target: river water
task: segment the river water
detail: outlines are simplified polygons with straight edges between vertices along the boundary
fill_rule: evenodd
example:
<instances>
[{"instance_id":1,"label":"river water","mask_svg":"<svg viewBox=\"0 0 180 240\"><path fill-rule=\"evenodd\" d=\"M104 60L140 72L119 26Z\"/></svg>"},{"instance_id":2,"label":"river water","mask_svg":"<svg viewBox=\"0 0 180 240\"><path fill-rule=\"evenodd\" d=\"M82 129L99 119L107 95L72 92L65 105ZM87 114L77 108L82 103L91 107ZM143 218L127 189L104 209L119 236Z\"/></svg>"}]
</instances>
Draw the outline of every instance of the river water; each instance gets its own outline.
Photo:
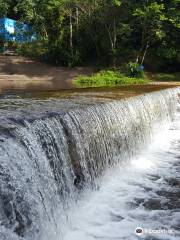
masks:
<instances>
[{"instance_id":1,"label":"river water","mask_svg":"<svg viewBox=\"0 0 180 240\"><path fill-rule=\"evenodd\" d=\"M107 172L98 190L93 192L88 192L78 204L77 210L71 209L69 215L69 220L64 234L63 239L68 240L90 240L101 239L106 240L125 239L129 240L140 239L169 239L176 240L180 239L180 152L180 112L176 114L176 119L162 131L157 130L157 134L152 140L151 144L146 147L139 155L132 157L128 165L119 165ZM137 235L136 233L136 228L142 228L144 233Z\"/></svg>"},{"instance_id":2,"label":"river water","mask_svg":"<svg viewBox=\"0 0 180 240\"><path fill-rule=\"evenodd\" d=\"M157 239L176 240L180 238L180 201L180 180L179 176L180 160L180 130L179 87L146 94L123 100L111 99L96 96L88 98L84 95L60 98L55 97L44 99L25 99L14 97L0 99L0 235L2 240L86 240L101 239L105 240L120 239L141 239L153 240Z\"/></svg>"}]
</instances>

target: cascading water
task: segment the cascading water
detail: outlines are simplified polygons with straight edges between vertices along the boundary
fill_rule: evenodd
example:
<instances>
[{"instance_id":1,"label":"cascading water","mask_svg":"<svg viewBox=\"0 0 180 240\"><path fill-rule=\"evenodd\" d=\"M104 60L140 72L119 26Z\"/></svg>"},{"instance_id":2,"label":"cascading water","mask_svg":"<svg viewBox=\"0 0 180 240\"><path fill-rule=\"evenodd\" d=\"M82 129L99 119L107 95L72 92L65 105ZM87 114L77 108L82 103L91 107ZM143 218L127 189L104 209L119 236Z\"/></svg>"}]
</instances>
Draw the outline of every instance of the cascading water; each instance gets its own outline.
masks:
<instances>
[{"instance_id":1,"label":"cascading water","mask_svg":"<svg viewBox=\"0 0 180 240\"><path fill-rule=\"evenodd\" d=\"M25 239L30 240L65 240L112 239L135 239L136 235L126 234L118 229L118 225L124 218L129 230L133 234L131 226L134 228L133 220L126 214L122 217L115 213L121 206L125 212L123 205L133 196L128 193L128 182L131 182L129 192L139 190L142 197L143 192L138 189L146 178L136 170L132 171L132 161L150 143L157 132L167 128L167 123L171 122L177 112L179 87L148 94L120 101L101 101L94 99L87 104L87 99L74 99L24 100L0 99L0 210L0 239L5 240ZM102 209L107 203L105 199L114 205L111 210L117 229L107 218L106 208ZM94 200L91 195L89 205L82 203L84 208L80 209L81 198L89 202L87 197L90 192L94 194ZM86 212L92 222L97 217L94 228L83 216ZM103 176L111 175L108 183L104 183L107 188L103 187ZM138 223L147 217L141 208L138 213L143 213ZM130 198L124 199L124 194L129 194ZM115 196L116 201L111 200L111 194ZM79 216L79 232L76 222ZM90 217L88 213L88 207L92 210ZM164 172L159 164L158 170ZM146 164L144 159L140 165ZM78 211L73 213L72 207ZM119 229L126 225L120 224ZM171 164L167 161L167 167ZM105 215L101 219L101 213ZM107 222L103 224L104 218ZM161 160L166 156L161 156ZM93 204L95 200L97 205ZM120 180L122 183L117 184Z\"/></svg>"}]
</instances>

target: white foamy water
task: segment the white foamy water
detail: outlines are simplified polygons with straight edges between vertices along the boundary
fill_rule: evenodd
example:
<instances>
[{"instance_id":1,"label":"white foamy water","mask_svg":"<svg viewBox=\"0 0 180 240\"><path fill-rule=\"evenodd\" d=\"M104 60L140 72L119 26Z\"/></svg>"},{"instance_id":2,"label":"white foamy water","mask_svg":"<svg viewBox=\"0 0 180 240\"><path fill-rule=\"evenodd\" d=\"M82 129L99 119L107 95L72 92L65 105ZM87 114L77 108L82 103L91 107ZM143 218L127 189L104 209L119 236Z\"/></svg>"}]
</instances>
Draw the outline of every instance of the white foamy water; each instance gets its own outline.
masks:
<instances>
[{"instance_id":1,"label":"white foamy water","mask_svg":"<svg viewBox=\"0 0 180 240\"><path fill-rule=\"evenodd\" d=\"M99 239L106 240L125 239L129 240L140 239L145 239L152 240L159 239L176 240L180 239L180 203L179 199L180 195L180 180L179 176L180 164L180 114L177 114L175 121L165 130L156 135L151 144L138 156L132 158L129 164L124 166L120 165L106 173L99 189L93 192L86 193L84 198L70 211L66 227L63 234L62 240L92 240ZM134 232L137 227L141 227L145 232L139 236Z\"/></svg>"}]
</instances>

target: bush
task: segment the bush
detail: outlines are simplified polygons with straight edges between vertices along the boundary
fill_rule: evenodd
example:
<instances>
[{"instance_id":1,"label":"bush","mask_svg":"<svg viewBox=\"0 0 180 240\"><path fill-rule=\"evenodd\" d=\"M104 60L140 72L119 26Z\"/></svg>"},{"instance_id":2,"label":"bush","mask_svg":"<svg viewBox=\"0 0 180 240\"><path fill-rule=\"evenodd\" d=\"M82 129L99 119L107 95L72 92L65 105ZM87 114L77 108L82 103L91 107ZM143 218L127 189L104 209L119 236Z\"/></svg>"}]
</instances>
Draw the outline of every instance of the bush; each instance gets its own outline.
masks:
<instances>
[{"instance_id":1,"label":"bush","mask_svg":"<svg viewBox=\"0 0 180 240\"><path fill-rule=\"evenodd\" d=\"M73 54L68 52L67 53L67 54L63 61L67 64L64 64L69 67L74 67L80 64L81 63L81 59L79 51L75 50Z\"/></svg>"},{"instance_id":2,"label":"bush","mask_svg":"<svg viewBox=\"0 0 180 240\"><path fill-rule=\"evenodd\" d=\"M154 73L151 77L153 80L158 81L168 81L166 82L172 81L176 81L176 82L180 81L180 73L178 72L176 73Z\"/></svg>"},{"instance_id":3,"label":"bush","mask_svg":"<svg viewBox=\"0 0 180 240\"><path fill-rule=\"evenodd\" d=\"M73 54L68 51L60 45L56 46L57 45L50 45L45 41L41 40L43 41L36 41L27 43L19 44L16 49L16 53L20 55L28 57L34 60L38 60L49 63L66 66L73 67L81 63L81 60L79 51L75 50L74 50Z\"/></svg>"},{"instance_id":4,"label":"bush","mask_svg":"<svg viewBox=\"0 0 180 240\"><path fill-rule=\"evenodd\" d=\"M59 64L64 66L73 67L81 63L81 59L79 51L75 50L74 49L73 53L72 53L64 47L60 45L56 46L49 46L49 48L47 54L48 61L51 63L55 63L59 65Z\"/></svg>"},{"instance_id":5,"label":"bush","mask_svg":"<svg viewBox=\"0 0 180 240\"><path fill-rule=\"evenodd\" d=\"M75 79L74 82L77 87L93 87L110 86L108 87L125 85L136 84L142 84L148 82L144 79L140 78L131 78L126 76L118 71L106 70L108 71L101 71L91 76L80 76Z\"/></svg>"},{"instance_id":6,"label":"bush","mask_svg":"<svg viewBox=\"0 0 180 240\"><path fill-rule=\"evenodd\" d=\"M123 70L126 76L133 78L144 78L145 74L144 76L144 67L141 65L137 63L134 62L130 62L126 64L125 65Z\"/></svg>"},{"instance_id":7,"label":"bush","mask_svg":"<svg viewBox=\"0 0 180 240\"><path fill-rule=\"evenodd\" d=\"M31 59L38 60L43 60L41 61L45 60L45 57L47 52L47 48L44 46L46 46L44 42L39 41L35 41L35 42L24 43L19 45L16 49L16 52L20 55L27 56L25 57L30 57Z\"/></svg>"}]
</instances>

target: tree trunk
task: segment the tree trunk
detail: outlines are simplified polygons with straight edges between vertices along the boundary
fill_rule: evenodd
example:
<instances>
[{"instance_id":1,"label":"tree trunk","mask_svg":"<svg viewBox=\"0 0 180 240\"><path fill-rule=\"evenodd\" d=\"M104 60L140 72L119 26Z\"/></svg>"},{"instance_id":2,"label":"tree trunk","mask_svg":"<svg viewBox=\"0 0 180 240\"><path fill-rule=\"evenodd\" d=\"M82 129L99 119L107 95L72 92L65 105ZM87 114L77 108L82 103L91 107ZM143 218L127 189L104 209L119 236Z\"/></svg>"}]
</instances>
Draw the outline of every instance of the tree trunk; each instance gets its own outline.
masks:
<instances>
[{"instance_id":1,"label":"tree trunk","mask_svg":"<svg viewBox=\"0 0 180 240\"><path fill-rule=\"evenodd\" d=\"M116 20L114 17L113 28L112 33L109 26L105 25L106 30L107 30L111 46L112 61L113 67L114 68L116 68L116 55L115 57L116 52L115 54L116 48L117 37L116 24Z\"/></svg>"},{"instance_id":2,"label":"tree trunk","mask_svg":"<svg viewBox=\"0 0 180 240\"><path fill-rule=\"evenodd\" d=\"M108 33L109 38L111 46L111 50L115 49L114 48L114 41L113 41L109 27L106 25L105 26Z\"/></svg>"},{"instance_id":3,"label":"tree trunk","mask_svg":"<svg viewBox=\"0 0 180 240\"><path fill-rule=\"evenodd\" d=\"M117 37L116 24L116 20L114 16L114 24L113 39L113 46L112 53L113 57L112 55L113 59L113 66L115 70L116 67L116 45Z\"/></svg>"},{"instance_id":4,"label":"tree trunk","mask_svg":"<svg viewBox=\"0 0 180 240\"><path fill-rule=\"evenodd\" d=\"M115 50L116 46L117 37L116 24L116 20L114 16L114 26L113 39L113 47Z\"/></svg>"},{"instance_id":5,"label":"tree trunk","mask_svg":"<svg viewBox=\"0 0 180 240\"><path fill-rule=\"evenodd\" d=\"M77 6L76 8L76 29L78 32L79 24L79 10Z\"/></svg>"},{"instance_id":6,"label":"tree trunk","mask_svg":"<svg viewBox=\"0 0 180 240\"><path fill-rule=\"evenodd\" d=\"M72 56L73 54L73 32L72 19L72 12L70 12L69 19L70 34L70 40L69 38L70 44L70 48Z\"/></svg>"},{"instance_id":7,"label":"tree trunk","mask_svg":"<svg viewBox=\"0 0 180 240\"><path fill-rule=\"evenodd\" d=\"M145 58L147 54L147 51L149 47L149 40L146 45L146 46L143 56L141 63L141 66L144 62Z\"/></svg>"},{"instance_id":8,"label":"tree trunk","mask_svg":"<svg viewBox=\"0 0 180 240\"><path fill-rule=\"evenodd\" d=\"M141 39L141 47L137 55L136 59L136 63L139 63L139 60L145 44L145 38L144 40L145 36L145 32L146 26L145 25L147 24L144 24L143 27Z\"/></svg>"}]
</instances>

